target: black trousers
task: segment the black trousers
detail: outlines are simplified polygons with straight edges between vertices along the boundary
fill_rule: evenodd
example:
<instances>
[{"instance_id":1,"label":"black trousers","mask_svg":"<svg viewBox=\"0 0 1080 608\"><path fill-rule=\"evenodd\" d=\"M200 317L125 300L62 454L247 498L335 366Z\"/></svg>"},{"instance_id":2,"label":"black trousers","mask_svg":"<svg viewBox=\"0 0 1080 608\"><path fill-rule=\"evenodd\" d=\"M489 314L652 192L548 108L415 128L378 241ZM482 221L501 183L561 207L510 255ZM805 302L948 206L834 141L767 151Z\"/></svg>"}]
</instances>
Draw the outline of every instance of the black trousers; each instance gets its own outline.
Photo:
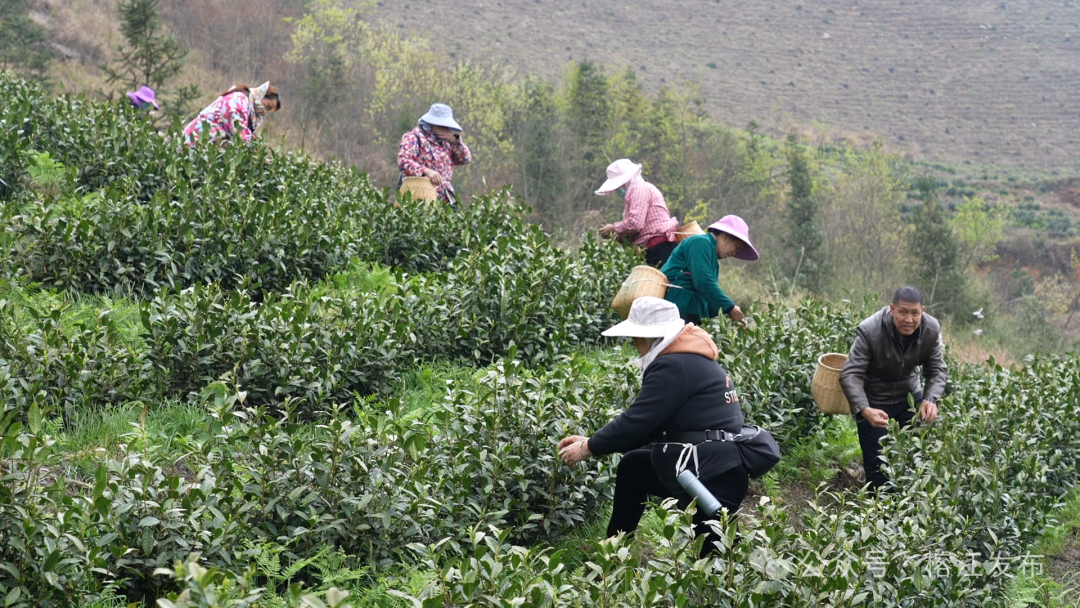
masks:
<instances>
[{"instance_id":1,"label":"black trousers","mask_svg":"<svg viewBox=\"0 0 1080 608\"><path fill-rule=\"evenodd\" d=\"M659 269L667 261L677 244L673 241L668 241L655 246L646 250L646 263Z\"/></svg>"},{"instance_id":2,"label":"black trousers","mask_svg":"<svg viewBox=\"0 0 1080 608\"><path fill-rule=\"evenodd\" d=\"M701 327L701 316L692 314L681 314L680 316L683 321L687 323L692 323L697 326Z\"/></svg>"},{"instance_id":3,"label":"black trousers","mask_svg":"<svg viewBox=\"0 0 1080 608\"><path fill-rule=\"evenodd\" d=\"M863 457L864 468L866 480L872 490L877 491L886 485L889 480L881 470L881 441L887 434L887 429L873 427L863 416L861 412L856 417L858 435ZM901 428L905 427L911 423L915 414L908 406L907 400L889 405L870 405L875 409L879 409L883 411L892 419L896 420ZM914 401L917 409L922 400L922 392L914 394Z\"/></svg>"},{"instance_id":4,"label":"black trousers","mask_svg":"<svg viewBox=\"0 0 1080 608\"><path fill-rule=\"evenodd\" d=\"M613 536L621 532L631 533L635 531L645 510L645 504L649 496L665 498L676 496L661 480L651 462L651 449L639 449L626 453L618 465L613 509L607 532L608 536ZM741 464L736 468L702 483L732 515L737 512L748 491L748 475ZM699 510L694 516L695 531L697 535L707 535L700 554L702 558L715 548L714 542L720 540L704 522L715 517L707 516ZM692 500L685 492L678 496L678 506L684 510Z\"/></svg>"}]
</instances>

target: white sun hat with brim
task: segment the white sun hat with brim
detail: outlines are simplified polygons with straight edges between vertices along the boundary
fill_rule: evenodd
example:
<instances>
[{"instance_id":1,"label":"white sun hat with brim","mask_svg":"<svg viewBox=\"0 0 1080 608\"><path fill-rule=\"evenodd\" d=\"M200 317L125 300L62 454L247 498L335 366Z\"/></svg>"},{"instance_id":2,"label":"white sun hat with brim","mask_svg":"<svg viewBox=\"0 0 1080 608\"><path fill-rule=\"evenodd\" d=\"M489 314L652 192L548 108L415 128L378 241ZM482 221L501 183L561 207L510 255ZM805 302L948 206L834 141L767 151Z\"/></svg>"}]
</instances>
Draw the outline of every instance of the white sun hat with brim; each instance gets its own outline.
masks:
<instances>
[{"instance_id":1,"label":"white sun hat with brim","mask_svg":"<svg viewBox=\"0 0 1080 608\"><path fill-rule=\"evenodd\" d=\"M603 336L616 337L665 338L681 330L685 323L680 316L679 309L675 304L664 299L651 296L644 296L634 300L627 319L603 332Z\"/></svg>"},{"instance_id":2,"label":"white sun hat with brim","mask_svg":"<svg viewBox=\"0 0 1080 608\"><path fill-rule=\"evenodd\" d=\"M431 125L445 127L457 131L463 131L462 127L454 120L452 109L448 105L440 103L435 103L430 107L429 111L420 118L420 121L425 122Z\"/></svg>"},{"instance_id":3,"label":"white sun hat with brim","mask_svg":"<svg viewBox=\"0 0 1080 608\"><path fill-rule=\"evenodd\" d=\"M610 193L622 186L628 183L634 178L640 174L642 166L624 158L615 161L609 165L606 171L607 180L602 185L595 193L602 196Z\"/></svg>"}]
</instances>

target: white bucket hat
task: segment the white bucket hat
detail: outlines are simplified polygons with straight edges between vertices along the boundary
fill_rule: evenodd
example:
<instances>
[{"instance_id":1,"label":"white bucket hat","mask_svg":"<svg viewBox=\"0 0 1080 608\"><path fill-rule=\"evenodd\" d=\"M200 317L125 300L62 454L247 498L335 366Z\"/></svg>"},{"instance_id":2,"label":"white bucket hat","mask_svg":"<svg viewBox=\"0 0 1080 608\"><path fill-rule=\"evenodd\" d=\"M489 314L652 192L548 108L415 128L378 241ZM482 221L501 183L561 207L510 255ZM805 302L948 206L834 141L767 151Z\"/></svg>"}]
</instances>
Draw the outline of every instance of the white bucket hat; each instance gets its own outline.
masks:
<instances>
[{"instance_id":1,"label":"white bucket hat","mask_svg":"<svg viewBox=\"0 0 1080 608\"><path fill-rule=\"evenodd\" d=\"M425 122L431 125L446 127L458 131L463 131L462 127L454 120L452 109L447 104L435 103L430 107L429 111L420 118L420 121Z\"/></svg>"},{"instance_id":2,"label":"white bucket hat","mask_svg":"<svg viewBox=\"0 0 1080 608\"><path fill-rule=\"evenodd\" d=\"M673 303L663 299L651 296L644 296L634 300L627 319L603 332L602 336L617 337L664 338L681 330L685 323L680 316L678 307Z\"/></svg>"},{"instance_id":3,"label":"white bucket hat","mask_svg":"<svg viewBox=\"0 0 1080 608\"><path fill-rule=\"evenodd\" d=\"M598 190L594 192L598 195L605 195L628 183L635 177L640 174L642 166L624 158L615 161L609 165L606 171L607 179Z\"/></svg>"}]
</instances>

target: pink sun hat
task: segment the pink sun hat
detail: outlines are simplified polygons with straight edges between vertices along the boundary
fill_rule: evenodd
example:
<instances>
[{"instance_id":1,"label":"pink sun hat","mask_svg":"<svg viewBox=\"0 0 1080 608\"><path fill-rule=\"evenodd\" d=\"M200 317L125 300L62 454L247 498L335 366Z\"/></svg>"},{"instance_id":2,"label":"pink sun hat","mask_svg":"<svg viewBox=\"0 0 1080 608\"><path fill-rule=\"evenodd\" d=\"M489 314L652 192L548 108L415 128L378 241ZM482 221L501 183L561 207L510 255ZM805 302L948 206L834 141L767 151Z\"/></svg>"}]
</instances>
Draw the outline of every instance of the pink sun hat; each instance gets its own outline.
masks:
<instances>
[{"instance_id":1,"label":"pink sun hat","mask_svg":"<svg viewBox=\"0 0 1080 608\"><path fill-rule=\"evenodd\" d=\"M157 102L156 103L155 93L149 86L143 86L138 91L125 93L127 96L137 108L141 108L144 104L149 103L157 110L160 108Z\"/></svg>"},{"instance_id":2,"label":"pink sun hat","mask_svg":"<svg viewBox=\"0 0 1080 608\"><path fill-rule=\"evenodd\" d=\"M738 239L744 243L746 246L733 256L736 258L751 261L759 259L759 253L751 242L748 235L748 226L742 218L736 215L726 215L718 221L708 226L708 231L716 231L728 234Z\"/></svg>"},{"instance_id":3,"label":"pink sun hat","mask_svg":"<svg viewBox=\"0 0 1080 608\"><path fill-rule=\"evenodd\" d=\"M607 179L595 193L602 196L610 193L622 186L628 183L635 177L640 174L642 166L624 158L615 161L608 166L606 172Z\"/></svg>"}]
</instances>

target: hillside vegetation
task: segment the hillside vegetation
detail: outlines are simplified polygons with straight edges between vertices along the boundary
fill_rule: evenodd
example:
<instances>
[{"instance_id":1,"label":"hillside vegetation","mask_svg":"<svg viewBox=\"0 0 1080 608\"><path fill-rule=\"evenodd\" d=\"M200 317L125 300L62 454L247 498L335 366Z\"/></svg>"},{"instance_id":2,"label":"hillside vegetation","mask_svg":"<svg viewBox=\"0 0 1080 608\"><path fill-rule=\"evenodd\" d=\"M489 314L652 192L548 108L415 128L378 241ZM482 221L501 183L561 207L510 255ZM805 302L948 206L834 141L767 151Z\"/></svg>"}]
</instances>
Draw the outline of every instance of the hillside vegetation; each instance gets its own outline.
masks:
<instances>
[{"instance_id":1,"label":"hillside vegetation","mask_svg":"<svg viewBox=\"0 0 1080 608\"><path fill-rule=\"evenodd\" d=\"M792 147L766 134L784 132L771 110L751 126L717 114L701 83L669 80L657 91L656 75L622 62L552 60L535 74L447 48L476 37L466 33L445 37L438 28L399 28L388 26L380 7L359 7L342 0L253 0L245 5L161 0L164 26L190 51L184 71L163 88L166 115L186 118L228 83L273 80L284 92L287 109L264 122L262 137L272 144L357 166L376 185L386 187L396 182L395 143L435 98L452 104L465 125L475 161L455 174L455 184L466 194L496 194L505 184L532 209L527 217L561 242L573 243L584 230L617 218L621 202L592 194L608 161L626 155L645 164L645 177L660 186L672 211L681 218L702 220L736 212L748 220L764 255L761 263L732 270L737 295L774 300L807 291L834 298L884 294L900 283L916 281L935 295L934 314L956 318L949 329L974 359L1008 349L1016 359L1035 350L1066 350L1075 339L1078 269L1073 263L1079 195L1075 181L1045 179L1046 172L1025 172L1020 178L968 156L974 164L950 166L914 154L909 160L875 137L833 138L817 127L794 131L796 147L805 149L811 189L804 220L790 215ZM105 82L99 64L117 61L116 47L125 44L117 29L115 2L81 0L69 3L35 2L34 19L67 54L54 58L49 69L55 87L99 97L122 95L123 87ZM934 178L934 194L944 204L940 222L948 222L957 245L957 273L934 278L919 268L925 242L913 242L916 218L925 198L914 185L924 176ZM810 265L794 277L802 245L792 240L794 227L803 223L821 234L821 246L806 255ZM186 109L177 110L176 92L195 84L203 93ZM973 324L972 311L987 309L987 323ZM550 80L540 76L545 70L561 72ZM497 18L503 9L493 5L490 17ZM470 25L490 16L482 10Z\"/></svg>"},{"instance_id":2,"label":"hillside vegetation","mask_svg":"<svg viewBox=\"0 0 1080 608\"><path fill-rule=\"evenodd\" d=\"M378 2L377 14L407 31L428 30L440 48L461 58L502 60L520 71L558 78L566 61L589 59L634 70L649 91L687 81L699 86L709 116L737 127L755 119L776 135L796 126L817 138L859 142L881 135L891 149L960 167L1004 166L1020 173L1075 174L1080 167L1080 140L1075 133L1080 104L1072 88L1080 75L1080 8L1073 2L982 0L962 3L927 0L868 2L841 0L734 3L729 1L677 0L620 3L496 0L469 8L448 0L411 0L404 3Z\"/></svg>"}]
</instances>

